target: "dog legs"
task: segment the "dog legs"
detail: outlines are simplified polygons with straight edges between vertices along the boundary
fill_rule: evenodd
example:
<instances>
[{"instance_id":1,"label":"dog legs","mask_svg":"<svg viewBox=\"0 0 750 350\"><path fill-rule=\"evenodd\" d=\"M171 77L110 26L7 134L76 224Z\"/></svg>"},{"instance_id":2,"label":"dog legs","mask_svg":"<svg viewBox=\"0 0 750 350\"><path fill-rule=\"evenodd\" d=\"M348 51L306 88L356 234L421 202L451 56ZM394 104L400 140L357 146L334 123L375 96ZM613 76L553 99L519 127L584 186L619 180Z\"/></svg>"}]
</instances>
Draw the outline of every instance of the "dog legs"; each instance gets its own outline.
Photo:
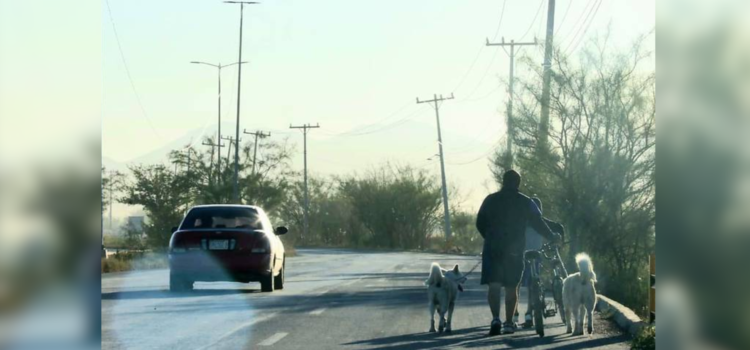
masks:
<instances>
[{"instance_id":1,"label":"dog legs","mask_svg":"<svg viewBox=\"0 0 750 350\"><path fill-rule=\"evenodd\" d=\"M579 306L575 307L573 313L574 313L575 323L574 331L573 335L578 336L583 335L583 319L585 315L585 310L583 305L577 305Z\"/></svg>"},{"instance_id":2,"label":"dog legs","mask_svg":"<svg viewBox=\"0 0 750 350\"><path fill-rule=\"evenodd\" d=\"M439 313L440 321L438 331L440 333L444 332L446 325L446 323L445 314L447 310L445 310L446 308L442 305L441 304L438 311Z\"/></svg>"},{"instance_id":3,"label":"dog legs","mask_svg":"<svg viewBox=\"0 0 750 350\"><path fill-rule=\"evenodd\" d=\"M593 334L593 305L588 304L590 305L586 305L587 326L587 331L589 335Z\"/></svg>"},{"instance_id":4,"label":"dog legs","mask_svg":"<svg viewBox=\"0 0 750 350\"><path fill-rule=\"evenodd\" d=\"M429 332L436 332L435 325L434 315L435 313L435 308L436 306L434 301L430 301L429 305L430 319L430 327Z\"/></svg>"},{"instance_id":5,"label":"dog legs","mask_svg":"<svg viewBox=\"0 0 750 350\"><path fill-rule=\"evenodd\" d=\"M448 308L448 314L446 327L445 331L447 332L451 332L452 315L454 310L455 303L454 302L450 302Z\"/></svg>"},{"instance_id":6,"label":"dog legs","mask_svg":"<svg viewBox=\"0 0 750 350\"><path fill-rule=\"evenodd\" d=\"M574 321L571 317L571 309L572 309L570 304L566 304L564 305L564 309L566 324L566 333L568 333L568 334L572 333L572 322L574 322Z\"/></svg>"}]
</instances>

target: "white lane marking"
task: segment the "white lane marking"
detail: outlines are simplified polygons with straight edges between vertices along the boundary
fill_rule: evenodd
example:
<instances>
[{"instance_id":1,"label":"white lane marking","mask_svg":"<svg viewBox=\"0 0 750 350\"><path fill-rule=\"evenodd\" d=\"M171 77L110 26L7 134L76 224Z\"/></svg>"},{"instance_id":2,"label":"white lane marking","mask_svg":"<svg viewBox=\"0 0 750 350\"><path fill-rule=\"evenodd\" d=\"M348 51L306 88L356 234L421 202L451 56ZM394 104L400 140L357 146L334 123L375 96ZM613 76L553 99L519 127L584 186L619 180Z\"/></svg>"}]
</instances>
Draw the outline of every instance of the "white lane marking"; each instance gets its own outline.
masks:
<instances>
[{"instance_id":1,"label":"white lane marking","mask_svg":"<svg viewBox=\"0 0 750 350\"><path fill-rule=\"evenodd\" d=\"M288 333L282 332L278 333L277 333L266 339L262 342L257 345L259 346L270 346L274 344L288 335Z\"/></svg>"},{"instance_id":2,"label":"white lane marking","mask_svg":"<svg viewBox=\"0 0 750 350\"><path fill-rule=\"evenodd\" d=\"M317 296L321 296L329 292L329 290L324 290L326 291L323 291L317 294L319 295Z\"/></svg>"},{"instance_id":3,"label":"white lane marking","mask_svg":"<svg viewBox=\"0 0 750 350\"><path fill-rule=\"evenodd\" d=\"M311 315L319 315L323 313L328 308L319 308L321 309L317 309L310 312Z\"/></svg>"},{"instance_id":4,"label":"white lane marking","mask_svg":"<svg viewBox=\"0 0 750 350\"><path fill-rule=\"evenodd\" d=\"M246 328L252 327L254 325L258 323L263 322L272 318L277 314L275 313L269 313L255 317L247 322L239 325L231 330L220 337L214 342L206 347L200 348L201 350L206 349L212 348L219 343L227 338L240 331Z\"/></svg>"}]
</instances>

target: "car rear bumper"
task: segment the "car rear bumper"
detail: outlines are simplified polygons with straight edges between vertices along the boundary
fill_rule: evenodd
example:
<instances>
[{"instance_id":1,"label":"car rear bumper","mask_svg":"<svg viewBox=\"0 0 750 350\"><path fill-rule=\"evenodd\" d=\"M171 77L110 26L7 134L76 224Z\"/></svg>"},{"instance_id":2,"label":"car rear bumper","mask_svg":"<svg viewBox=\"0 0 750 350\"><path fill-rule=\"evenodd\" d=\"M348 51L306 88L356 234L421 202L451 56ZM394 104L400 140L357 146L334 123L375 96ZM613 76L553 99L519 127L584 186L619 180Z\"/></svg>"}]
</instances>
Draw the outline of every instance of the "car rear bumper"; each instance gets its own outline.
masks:
<instances>
[{"instance_id":1,"label":"car rear bumper","mask_svg":"<svg viewBox=\"0 0 750 350\"><path fill-rule=\"evenodd\" d=\"M271 258L270 254L239 254L232 252L224 252L211 254L204 251L173 254L169 254L170 273L185 278L195 281L239 281L243 282L258 281L262 278L271 275L272 271L271 266Z\"/></svg>"}]
</instances>

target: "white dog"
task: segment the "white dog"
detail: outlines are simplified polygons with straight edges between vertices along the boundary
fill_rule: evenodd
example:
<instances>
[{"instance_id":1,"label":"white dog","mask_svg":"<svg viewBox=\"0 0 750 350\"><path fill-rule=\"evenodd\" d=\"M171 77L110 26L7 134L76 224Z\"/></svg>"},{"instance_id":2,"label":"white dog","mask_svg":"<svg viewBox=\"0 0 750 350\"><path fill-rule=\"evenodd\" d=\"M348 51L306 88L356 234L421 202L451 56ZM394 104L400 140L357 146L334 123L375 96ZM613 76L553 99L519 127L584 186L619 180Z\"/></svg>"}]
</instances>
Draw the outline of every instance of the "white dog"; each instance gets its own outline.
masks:
<instances>
[{"instance_id":1,"label":"white dog","mask_svg":"<svg viewBox=\"0 0 750 350\"><path fill-rule=\"evenodd\" d=\"M429 332L436 332L435 326L434 315L437 306L440 319L439 332L451 332L451 323L456 299L459 291L463 290L462 284L466 282L466 277L460 276L458 264L451 270L446 270L441 268L439 264L433 262L431 266L430 274L425 283L428 287L428 294L431 324ZM446 311L448 314L446 321L445 315Z\"/></svg>"},{"instance_id":2,"label":"white dog","mask_svg":"<svg viewBox=\"0 0 750 350\"><path fill-rule=\"evenodd\" d=\"M584 315L587 319L587 331L589 335L593 333L593 313L596 301L596 291L594 285L596 281L596 275L593 269L593 264L590 257L584 253L576 255L576 262L580 272L571 275L564 280L563 285L563 300L566 323L567 323L567 333L573 332L573 335L583 335L583 329ZM575 324L574 330L571 329L573 320ZM572 312L573 318L570 317Z\"/></svg>"}]
</instances>

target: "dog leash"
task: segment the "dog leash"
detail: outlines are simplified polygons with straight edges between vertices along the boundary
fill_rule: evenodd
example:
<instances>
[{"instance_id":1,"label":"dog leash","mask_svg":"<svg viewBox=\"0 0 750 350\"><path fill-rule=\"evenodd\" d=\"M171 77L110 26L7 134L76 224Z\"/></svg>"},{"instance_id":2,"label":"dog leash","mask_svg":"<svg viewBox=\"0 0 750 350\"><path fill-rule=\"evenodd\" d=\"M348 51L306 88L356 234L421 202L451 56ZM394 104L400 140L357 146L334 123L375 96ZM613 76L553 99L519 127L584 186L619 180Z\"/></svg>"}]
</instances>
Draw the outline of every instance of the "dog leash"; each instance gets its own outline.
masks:
<instances>
[{"instance_id":1,"label":"dog leash","mask_svg":"<svg viewBox=\"0 0 750 350\"><path fill-rule=\"evenodd\" d=\"M460 277L456 279L451 279L454 281L460 280L467 277L469 275L482 263L482 260L480 259L468 272L464 274ZM481 257L481 255L479 256Z\"/></svg>"}]
</instances>

